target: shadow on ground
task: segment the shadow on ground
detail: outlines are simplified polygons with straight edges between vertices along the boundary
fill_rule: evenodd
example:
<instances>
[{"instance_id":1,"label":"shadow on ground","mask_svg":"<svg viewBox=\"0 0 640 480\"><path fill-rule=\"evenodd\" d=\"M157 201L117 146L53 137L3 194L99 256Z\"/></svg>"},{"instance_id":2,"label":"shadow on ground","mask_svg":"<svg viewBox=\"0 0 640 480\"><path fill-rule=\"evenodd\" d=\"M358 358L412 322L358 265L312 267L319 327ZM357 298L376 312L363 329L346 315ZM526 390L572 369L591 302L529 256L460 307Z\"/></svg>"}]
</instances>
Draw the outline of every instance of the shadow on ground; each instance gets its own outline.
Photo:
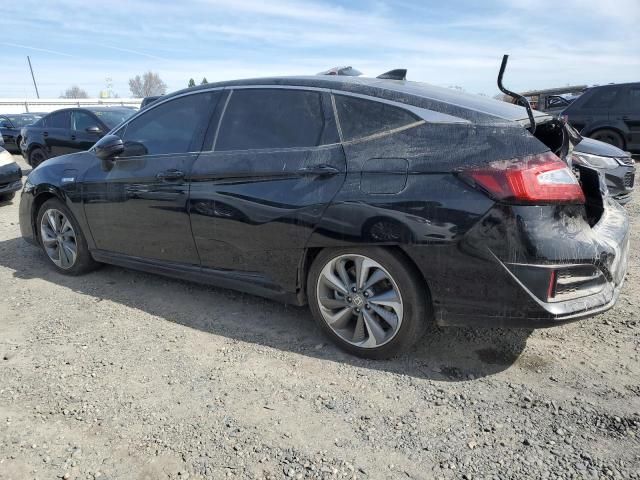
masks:
<instances>
[{"instance_id":1,"label":"shadow on ground","mask_svg":"<svg viewBox=\"0 0 640 480\"><path fill-rule=\"evenodd\" d=\"M363 360L342 352L331 344L315 325L308 309L283 305L272 301L232 291L167 278L111 266L106 266L83 277L68 277L55 271L39 248L27 244L20 237L0 242L0 266L14 270L13 276L20 279L37 278L63 286L81 294L122 304L168 321L231 339L258 344L281 350L365 368L443 381L461 381L495 374L511 366L521 355L532 330L510 329L430 328L426 336L409 352L393 360L381 361ZM525 369L529 362L520 362Z\"/></svg>"}]
</instances>

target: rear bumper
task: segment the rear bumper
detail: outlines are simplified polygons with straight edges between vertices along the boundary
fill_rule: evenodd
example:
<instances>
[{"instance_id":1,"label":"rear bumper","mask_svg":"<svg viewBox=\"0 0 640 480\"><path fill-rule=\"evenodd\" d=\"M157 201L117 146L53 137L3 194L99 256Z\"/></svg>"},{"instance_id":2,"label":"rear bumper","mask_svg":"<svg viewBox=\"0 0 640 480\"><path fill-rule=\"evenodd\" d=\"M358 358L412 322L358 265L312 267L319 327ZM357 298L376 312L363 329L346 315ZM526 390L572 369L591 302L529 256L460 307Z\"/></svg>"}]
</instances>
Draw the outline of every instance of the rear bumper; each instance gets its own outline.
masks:
<instances>
[{"instance_id":1,"label":"rear bumper","mask_svg":"<svg viewBox=\"0 0 640 480\"><path fill-rule=\"evenodd\" d=\"M453 248L443 248L441 253L428 252L420 247L407 250L423 273L430 289L436 321L440 326L543 328L591 317L607 310L614 306L621 290L626 272L629 248L629 226L625 210L610 198L598 223L591 228L582 218L579 206L512 207L496 206ZM594 270L599 283L595 289L582 289L581 285L557 298L548 297L551 271L564 272L573 268Z\"/></svg>"}]
</instances>

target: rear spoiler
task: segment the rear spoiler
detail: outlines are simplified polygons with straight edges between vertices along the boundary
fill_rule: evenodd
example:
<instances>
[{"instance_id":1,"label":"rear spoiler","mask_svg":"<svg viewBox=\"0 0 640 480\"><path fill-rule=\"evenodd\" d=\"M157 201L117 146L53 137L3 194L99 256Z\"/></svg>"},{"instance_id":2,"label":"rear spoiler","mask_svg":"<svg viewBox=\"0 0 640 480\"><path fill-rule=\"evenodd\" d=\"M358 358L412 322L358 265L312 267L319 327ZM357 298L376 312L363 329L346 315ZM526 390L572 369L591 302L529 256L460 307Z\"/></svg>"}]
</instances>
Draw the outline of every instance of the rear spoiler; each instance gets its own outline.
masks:
<instances>
[{"instance_id":1,"label":"rear spoiler","mask_svg":"<svg viewBox=\"0 0 640 480\"><path fill-rule=\"evenodd\" d=\"M512 97L517 100L520 104L526 108L529 119L530 124L529 131L534 135L536 128L536 124L531 105L530 104L526 97L516 93L509 90L504 87L502 81L504 73L508 60L509 55L504 54L503 57L497 81L498 87L503 93Z\"/></svg>"},{"instance_id":2,"label":"rear spoiler","mask_svg":"<svg viewBox=\"0 0 640 480\"><path fill-rule=\"evenodd\" d=\"M376 77L376 78L380 79L401 80L406 80L407 70L408 69L395 69L384 73Z\"/></svg>"}]
</instances>

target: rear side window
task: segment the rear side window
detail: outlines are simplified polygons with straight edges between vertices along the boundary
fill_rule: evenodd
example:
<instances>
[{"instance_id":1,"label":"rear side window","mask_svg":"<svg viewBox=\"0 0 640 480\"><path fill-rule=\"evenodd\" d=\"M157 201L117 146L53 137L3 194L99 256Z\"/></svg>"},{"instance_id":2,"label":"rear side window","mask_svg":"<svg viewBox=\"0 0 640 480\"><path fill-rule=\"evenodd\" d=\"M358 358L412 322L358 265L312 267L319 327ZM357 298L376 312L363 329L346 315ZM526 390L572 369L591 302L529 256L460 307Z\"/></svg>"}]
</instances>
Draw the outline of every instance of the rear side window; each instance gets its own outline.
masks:
<instances>
[{"instance_id":1,"label":"rear side window","mask_svg":"<svg viewBox=\"0 0 640 480\"><path fill-rule=\"evenodd\" d=\"M405 126L420 120L417 116L406 110L382 102L341 95L335 95L335 101L341 129L345 141L366 137L378 133Z\"/></svg>"},{"instance_id":2,"label":"rear side window","mask_svg":"<svg viewBox=\"0 0 640 480\"><path fill-rule=\"evenodd\" d=\"M47 128L55 128L70 129L70 111L64 111L62 112L55 112L51 114L44 119L44 126Z\"/></svg>"},{"instance_id":3,"label":"rear side window","mask_svg":"<svg viewBox=\"0 0 640 480\"><path fill-rule=\"evenodd\" d=\"M593 94L587 100L583 105L583 108L596 109L606 109L610 108L614 106L618 97L619 89L610 88L608 89L599 89L595 90Z\"/></svg>"},{"instance_id":4,"label":"rear side window","mask_svg":"<svg viewBox=\"0 0 640 480\"><path fill-rule=\"evenodd\" d=\"M278 148L312 147L327 143L334 143L338 139L325 140L325 132L327 128L322 107L322 97L320 92L289 89L240 89L233 91L225 110L216 141L215 150L220 151Z\"/></svg>"},{"instance_id":5,"label":"rear side window","mask_svg":"<svg viewBox=\"0 0 640 480\"><path fill-rule=\"evenodd\" d=\"M123 156L134 156L179 153L200 150L203 138L210 119L210 114L220 93L216 92L203 92L173 99L147 110L124 127L118 131L125 144L125 151Z\"/></svg>"},{"instance_id":6,"label":"rear side window","mask_svg":"<svg viewBox=\"0 0 640 480\"><path fill-rule=\"evenodd\" d=\"M640 87L633 87L629 89L629 107L633 110L640 110Z\"/></svg>"}]
</instances>

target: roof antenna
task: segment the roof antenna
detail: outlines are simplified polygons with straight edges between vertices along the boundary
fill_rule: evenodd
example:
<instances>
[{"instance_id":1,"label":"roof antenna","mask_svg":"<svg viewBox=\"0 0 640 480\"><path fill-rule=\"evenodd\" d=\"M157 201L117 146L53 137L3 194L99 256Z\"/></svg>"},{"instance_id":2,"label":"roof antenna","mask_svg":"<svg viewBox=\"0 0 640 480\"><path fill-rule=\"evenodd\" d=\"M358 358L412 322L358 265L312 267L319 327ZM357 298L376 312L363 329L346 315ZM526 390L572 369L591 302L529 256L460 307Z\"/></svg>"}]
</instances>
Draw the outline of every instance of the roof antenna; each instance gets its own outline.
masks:
<instances>
[{"instance_id":1,"label":"roof antenna","mask_svg":"<svg viewBox=\"0 0 640 480\"><path fill-rule=\"evenodd\" d=\"M529 131L534 135L536 128L536 124L533 113L532 108L528 100L523 96L509 90L504 87L502 81L504 73L508 60L509 55L505 54L503 57L497 81L498 87L503 93L512 97L517 100L522 105L526 108L530 123Z\"/></svg>"}]
</instances>

